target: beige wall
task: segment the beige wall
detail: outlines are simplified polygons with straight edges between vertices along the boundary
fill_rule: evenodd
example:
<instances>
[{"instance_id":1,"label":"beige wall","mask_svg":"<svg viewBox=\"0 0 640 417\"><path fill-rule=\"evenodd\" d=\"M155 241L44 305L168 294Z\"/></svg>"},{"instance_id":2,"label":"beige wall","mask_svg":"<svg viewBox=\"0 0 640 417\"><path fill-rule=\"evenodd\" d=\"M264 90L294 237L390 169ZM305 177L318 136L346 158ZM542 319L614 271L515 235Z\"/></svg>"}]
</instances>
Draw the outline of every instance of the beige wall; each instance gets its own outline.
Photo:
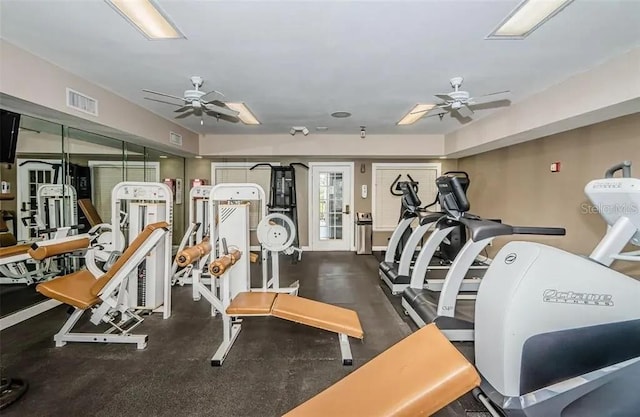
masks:
<instances>
[{"instance_id":1,"label":"beige wall","mask_svg":"<svg viewBox=\"0 0 640 417\"><path fill-rule=\"evenodd\" d=\"M640 173L640 113L626 116L517 145L465 158L459 160L459 168L470 172L472 182L468 193L471 204L471 212L485 217L500 218L507 223L517 225L548 226L558 226L567 228L567 236L559 238L546 238L520 237L519 240L538 240L579 254L588 255L607 230L599 214L584 214L587 199L583 191L585 186L590 180L602 177L605 170L611 166L624 160L635 162L633 174L637 178ZM490 251L492 255L510 239L497 239ZM550 163L561 162L561 172L550 173ZM634 266L621 264L617 266L625 270Z\"/></svg>"},{"instance_id":2,"label":"beige wall","mask_svg":"<svg viewBox=\"0 0 640 417\"><path fill-rule=\"evenodd\" d=\"M341 159L311 158L305 157L296 159L271 157L262 157L260 161L279 162L284 165L293 162L301 162L307 164L311 162L354 162L354 193L353 212L372 212L371 193L370 190L366 199L362 199L359 192L361 186L366 184L371 191L372 181L372 163L391 162L405 163L410 162L442 163L442 172L457 169L457 160L416 160L404 159L400 160L386 159L382 160L362 159ZM296 169L296 176L298 195L299 235L301 246L309 246L308 229L308 176L305 169ZM220 162L250 162L247 158L206 159L191 159L187 159L186 170L188 188L192 179L199 178L206 179L210 184L211 178L211 163L215 161ZM373 246L386 246L392 232L374 232ZM364 165L364 173L361 172L361 165ZM268 194L270 190L264 190Z\"/></svg>"},{"instance_id":3,"label":"beige wall","mask_svg":"<svg viewBox=\"0 0 640 417\"><path fill-rule=\"evenodd\" d=\"M113 93L11 44L0 39L0 92L7 95L82 119L118 130L145 140L147 144L154 144L158 147L197 154L199 145L199 135L132 103ZM71 88L98 100L98 116L93 116L72 109L66 106L66 88ZM183 147L175 147L169 143L169 134L170 130L183 135ZM66 125L74 126L71 122Z\"/></svg>"},{"instance_id":4,"label":"beige wall","mask_svg":"<svg viewBox=\"0 0 640 417\"><path fill-rule=\"evenodd\" d=\"M415 157L417 148L420 155L426 158L444 156L444 135L408 135L398 134L394 135L368 134L366 139L360 139L358 131L353 134L312 134L305 136L299 133L294 136L288 134L272 135L240 135L202 135L200 143L200 155L216 157L263 157L267 156L284 157L295 157L315 158L319 156L345 159L357 156L367 158L408 158Z\"/></svg>"},{"instance_id":5,"label":"beige wall","mask_svg":"<svg viewBox=\"0 0 640 417\"><path fill-rule=\"evenodd\" d=\"M624 115L640 112L640 46L611 59L591 69L574 75L562 82L514 103L508 107L446 134L445 139L445 154L451 157L458 158L483 152L590 125Z\"/></svg>"}]
</instances>

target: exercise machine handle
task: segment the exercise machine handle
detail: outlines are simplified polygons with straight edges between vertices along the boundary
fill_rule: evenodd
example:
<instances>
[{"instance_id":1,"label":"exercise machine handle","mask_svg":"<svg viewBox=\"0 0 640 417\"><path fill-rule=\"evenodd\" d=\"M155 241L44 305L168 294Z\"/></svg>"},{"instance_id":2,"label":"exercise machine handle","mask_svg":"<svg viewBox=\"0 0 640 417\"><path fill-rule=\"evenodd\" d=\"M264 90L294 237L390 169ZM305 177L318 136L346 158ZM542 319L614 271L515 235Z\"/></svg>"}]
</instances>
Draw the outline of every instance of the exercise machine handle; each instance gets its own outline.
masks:
<instances>
[{"instance_id":1,"label":"exercise machine handle","mask_svg":"<svg viewBox=\"0 0 640 417\"><path fill-rule=\"evenodd\" d=\"M398 175L392 183L390 187L390 193L395 196L400 196L403 194L401 193L396 193L395 191L395 187L397 184L402 175L400 174L398 174Z\"/></svg>"},{"instance_id":2,"label":"exercise machine handle","mask_svg":"<svg viewBox=\"0 0 640 417\"><path fill-rule=\"evenodd\" d=\"M513 234L530 235L538 235L561 236L566 236L566 228L548 227L531 227L513 226Z\"/></svg>"},{"instance_id":3,"label":"exercise machine handle","mask_svg":"<svg viewBox=\"0 0 640 417\"><path fill-rule=\"evenodd\" d=\"M622 177L625 178L630 178L631 176L631 167L632 163L629 161L624 161L624 162L617 164L610 168L605 172L605 178L613 178L615 173L621 170L622 170Z\"/></svg>"}]
</instances>

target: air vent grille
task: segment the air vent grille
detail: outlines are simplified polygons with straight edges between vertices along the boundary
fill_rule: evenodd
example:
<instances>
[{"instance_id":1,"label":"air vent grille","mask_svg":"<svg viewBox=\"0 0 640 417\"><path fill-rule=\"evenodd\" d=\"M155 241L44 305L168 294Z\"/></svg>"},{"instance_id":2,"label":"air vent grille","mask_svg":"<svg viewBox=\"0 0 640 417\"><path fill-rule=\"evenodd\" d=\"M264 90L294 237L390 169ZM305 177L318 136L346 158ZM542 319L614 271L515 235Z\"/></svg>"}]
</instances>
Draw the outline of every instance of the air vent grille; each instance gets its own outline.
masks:
<instances>
[{"instance_id":1,"label":"air vent grille","mask_svg":"<svg viewBox=\"0 0 640 417\"><path fill-rule=\"evenodd\" d=\"M69 107L85 113L93 115L98 117L98 101L86 95L72 89L67 88L67 107Z\"/></svg>"},{"instance_id":2,"label":"air vent grille","mask_svg":"<svg viewBox=\"0 0 640 417\"><path fill-rule=\"evenodd\" d=\"M178 146L182 146L183 144L183 139L181 135L174 132L170 132L169 142L174 145Z\"/></svg>"}]
</instances>

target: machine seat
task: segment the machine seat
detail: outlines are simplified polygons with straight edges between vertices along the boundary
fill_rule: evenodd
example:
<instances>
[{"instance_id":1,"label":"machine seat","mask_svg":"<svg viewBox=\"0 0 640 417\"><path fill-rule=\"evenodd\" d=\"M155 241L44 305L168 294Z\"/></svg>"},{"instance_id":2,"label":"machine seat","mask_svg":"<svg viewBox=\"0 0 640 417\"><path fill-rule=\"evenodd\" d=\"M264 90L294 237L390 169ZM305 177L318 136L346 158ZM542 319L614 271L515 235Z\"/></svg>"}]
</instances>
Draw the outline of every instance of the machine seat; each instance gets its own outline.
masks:
<instances>
[{"instance_id":1,"label":"machine seat","mask_svg":"<svg viewBox=\"0 0 640 417\"><path fill-rule=\"evenodd\" d=\"M91 294L91 288L97 282L94 276L89 270L82 270L42 283L37 285L36 290L47 297L84 310L92 307L100 302L100 298Z\"/></svg>"},{"instance_id":2,"label":"machine seat","mask_svg":"<svg viewBox=\"0 0 640 417\"><path fill-rule=\"evenodd\" d=\"M270 315L272 311L272 307L278 294L274 292L242 292L237 295L226 309L227 314L234 316L263 315Z\"/></svg>"},{"instance_id":3,"label":"machine seat","mask_svg":"<svg viewBox=\"0 0 640 417\"><path fill-rule=\"evenodd\" d=\"M337 333L341 333L356 338L362 339L364 335L357 312L329 304L283 293L267 292L242 292L237 295L226 309L227 314L233 316L268 315Z\"/></svg>"},{"instance_id":4,"label":"machine seat","mask_svg":"<svg viewBox=\"0 0 640 417\"><path fill-rule=\"evenodd\" d=\"M366 416L371 417L418 417L431 415L480 384L480 377L474 368L434 325L428 325L402 340L332 386L284 415L286 417ZM393 394L390 394L389 387L393 387Z\"/></svg>"},{"instance_id":5,"label":"machine seat","mask_svg":"<svg viewBox=\"0 0 640 417\"><path fill-rule=\"evenodd\" d=\"M338 333L342 333L352 337L362 339L364 335L357 313L352 310L313 300L281 293L276 298L272 308L272 315L279 318Z\"/></svg>"},{"instance_id":6,"label":"machine seat","mask_svg":"<svg viewBox=\"0 0 640 417\"><path fill-rule=\"evenodd\" d=\"M83 270L59 277L54 279L37 285L35 290L49 298L54 299L75 307L85 310L92 307L100 302L99 294L102 290L115 275L128 261L133 255L144 243L156 229L169 227L168 223L164 222L160 222L146 226L131 243L110 269L98 279L88 270Z\"/></svg>"},{"instance_id":7,"label":"machine seat","mask_svg":"<svg viewBox=\"0 0 640 417\"><path fill-rule=\"evenodd\" d=\"M0 258L9 257L28 253L29 249L31 248L31 244L20 244L22 245L17 245L6 247L0 248Z\"/></svg>"}]
</instances>

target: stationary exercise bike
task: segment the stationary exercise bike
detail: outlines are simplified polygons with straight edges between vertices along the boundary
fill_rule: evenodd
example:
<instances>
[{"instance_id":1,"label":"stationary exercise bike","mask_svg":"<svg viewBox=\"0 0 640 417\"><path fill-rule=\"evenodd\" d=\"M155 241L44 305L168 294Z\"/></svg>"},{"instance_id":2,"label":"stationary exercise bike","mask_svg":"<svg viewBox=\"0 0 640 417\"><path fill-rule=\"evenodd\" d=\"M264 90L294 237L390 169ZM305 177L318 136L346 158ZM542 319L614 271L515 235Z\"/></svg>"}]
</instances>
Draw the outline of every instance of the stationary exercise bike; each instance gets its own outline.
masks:
<instances>
[{"instance_id":1,"label":"stationary exercise bike","mask_svg":"<svg viewBox=\"0 0 640 417\"><path fill-rule=\"evenodd\" d=\"M474 393L488 408L494 416L565 417L639 416L640 406L640 281L608 268L615 260L640 261L640 251L620 253L628 243L640 246L640 179L630 178L631 163L625 162L607 170L604 179L591 181L585 188L586 195L609 226L606 234L588 258L583 257L541 244L526 242L510 242L496 255L480 286L476 302L475 347L477 368L482 377L481 388ZM613 178L618 170L623 172L623 178Z\"/></svg>"}]
</instances>

